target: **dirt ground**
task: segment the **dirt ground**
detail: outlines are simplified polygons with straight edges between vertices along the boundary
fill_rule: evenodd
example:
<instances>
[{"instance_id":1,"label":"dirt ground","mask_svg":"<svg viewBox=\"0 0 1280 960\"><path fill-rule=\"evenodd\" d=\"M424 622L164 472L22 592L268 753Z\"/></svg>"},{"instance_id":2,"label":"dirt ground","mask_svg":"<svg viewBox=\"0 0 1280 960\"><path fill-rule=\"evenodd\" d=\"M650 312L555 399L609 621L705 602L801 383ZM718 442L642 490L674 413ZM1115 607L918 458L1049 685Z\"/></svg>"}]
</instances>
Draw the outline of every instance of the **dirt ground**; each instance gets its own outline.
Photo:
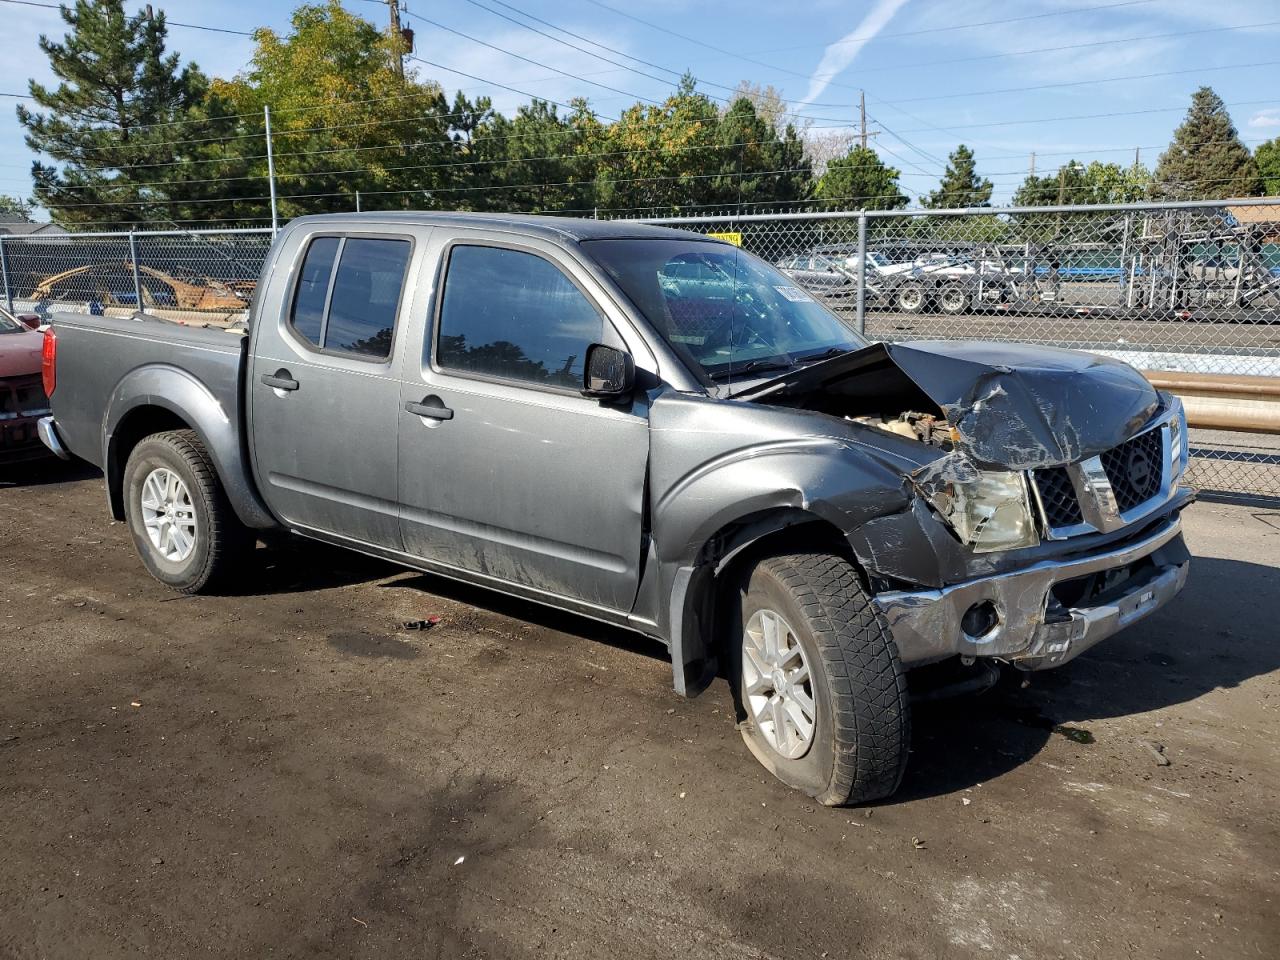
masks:
<instances>
[{"instance_id":1,"label":"dirt ground","mask_svg":"<svg viewBox=\"0 0 1280 960\"><path fill-rule=\"evenodd\" d=\"M675 697L663 652L642 638L313 544L261 550L239 597L180 598L148 579L120 525L109 522L98 477L56 463L0 475L0 955L24 958L205 957L720 957L1276 958L1280 947L1280 511L1200 503L1186 517L1195 563L1191 584L1177 603L1059 671L916 712L912 762L900 796L869 809L825 809L775 783L753 763L734 728L724 683L692 702ZM399 629L429 615L443 618L428 632ZM1164 767L1142 741L1163 745Z\"/></svg>"}]
</instances>

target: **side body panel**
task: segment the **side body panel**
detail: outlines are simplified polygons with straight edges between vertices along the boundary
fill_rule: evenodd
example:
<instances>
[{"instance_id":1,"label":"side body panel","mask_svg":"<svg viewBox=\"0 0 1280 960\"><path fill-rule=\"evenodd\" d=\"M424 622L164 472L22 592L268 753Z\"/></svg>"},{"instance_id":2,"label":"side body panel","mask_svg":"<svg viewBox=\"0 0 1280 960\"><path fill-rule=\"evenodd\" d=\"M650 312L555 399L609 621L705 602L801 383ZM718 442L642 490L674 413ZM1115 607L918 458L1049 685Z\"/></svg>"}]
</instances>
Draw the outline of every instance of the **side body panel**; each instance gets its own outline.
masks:
<instances>
[{"instance_id":1,"label":"side body panel","mask_svg":"<svg viewBox=\"0 0 1280 960\"><path fill-rule=\"evenodd\" d=\"M264 499L285 524L295 528L318 531L392 549L400 549L397 480L397 424L401 393L395 371L407 341L406 332L421 249L432 228L407 225L390 232L383 226L346 223L340 232L327 227L323 221L312 221L291 229L277 242L276 261L255 307L252 366L245 387L248 399L250 433L256 473ZM401 239L413 243L389 358L376 361L314 349L293 331L288 322L297 272L310 240L317 235ZM263 379L283 376L298 384L294 390L275 389Z\"/></svg>"},{"instance_id":2,"label":"side body panel","mask_svg":"<svg viewBox=\"0 0 1280 960\"><path fill-rule=\"evenodd\" d=\"M246 345L244 336L214 329L193 328L166 323L74 314L55 314L52 321L58 338L57 385L51 404L59 433L70 452L104 469L114 510L118 510L118 486L127 453L120 444L140 419L161 410L196 429L212 457L234 509L242 521L254 528L272 527L274 520L258 495L249 470L242 436L241 381Z\"/></svg>"},{"instance_id":3,"label":"side body panel","mask_svg":"<svg viewBox=\"0 0 1280 960\"><path fill-rule=\"evenodd\" d=\"M627 405L607 405L566 390L442 369L432 361L430 342L449 245L478 242L539 256L569 276L605 318L605 340L626 345L615 329L627 323L565 247L543 240L447 227L436 228L421 278L433 291L414 308L415 336L405 352L399 420L401 521L406 552L444 566L565 599L582 608L626 617L634 601L644 547L644 497L649 444L647 399L641 395ZM405 406L425 402L453 411L446 421L415 414Z\"/></svg>"}]
</instances>

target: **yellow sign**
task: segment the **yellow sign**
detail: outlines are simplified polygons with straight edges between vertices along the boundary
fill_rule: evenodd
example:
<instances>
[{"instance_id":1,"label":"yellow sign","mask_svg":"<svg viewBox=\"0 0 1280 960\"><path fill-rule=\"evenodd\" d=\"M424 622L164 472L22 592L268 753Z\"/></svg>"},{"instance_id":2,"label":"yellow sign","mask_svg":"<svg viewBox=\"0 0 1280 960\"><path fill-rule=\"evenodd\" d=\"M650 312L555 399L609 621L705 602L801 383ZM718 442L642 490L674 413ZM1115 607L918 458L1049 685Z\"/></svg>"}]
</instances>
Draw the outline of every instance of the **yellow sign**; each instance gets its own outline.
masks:
<instances>
[{"instance_id":1,"label":"yellow sign","mask_svg":"<svg viewBox=\"0 0 1280 960\"><path fill-rule=\"evenodd\" d=\"M742 247L742 234L739 232L713 232L705 235L711 238L725 241L739 247Z\"/></svg>"}]
</instances>

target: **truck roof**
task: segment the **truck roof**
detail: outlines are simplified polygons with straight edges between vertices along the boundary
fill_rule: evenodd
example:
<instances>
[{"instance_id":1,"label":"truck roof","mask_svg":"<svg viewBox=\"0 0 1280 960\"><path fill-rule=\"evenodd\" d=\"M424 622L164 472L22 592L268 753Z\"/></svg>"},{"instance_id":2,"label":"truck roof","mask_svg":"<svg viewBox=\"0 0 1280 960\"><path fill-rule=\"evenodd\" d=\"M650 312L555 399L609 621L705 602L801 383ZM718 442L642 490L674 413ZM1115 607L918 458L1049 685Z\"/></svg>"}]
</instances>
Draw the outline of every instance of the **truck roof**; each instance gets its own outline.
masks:
<instances>
[{"instance_id":1,"label":"truck roof","mask_svg":"<svg viewBox=\"0 0 1280 960\"><path fill-rule=\"evenodd\" d=\"M291 221L291 226L323 223L346 224L396 224L443 225L484 227L560 240L632 239L637 238L668 239L698 239L699 233L621 220L597 220L539 215L437 211L380 211L378 212L329 214L301 217Z\"/></svg>"}]
</instances>

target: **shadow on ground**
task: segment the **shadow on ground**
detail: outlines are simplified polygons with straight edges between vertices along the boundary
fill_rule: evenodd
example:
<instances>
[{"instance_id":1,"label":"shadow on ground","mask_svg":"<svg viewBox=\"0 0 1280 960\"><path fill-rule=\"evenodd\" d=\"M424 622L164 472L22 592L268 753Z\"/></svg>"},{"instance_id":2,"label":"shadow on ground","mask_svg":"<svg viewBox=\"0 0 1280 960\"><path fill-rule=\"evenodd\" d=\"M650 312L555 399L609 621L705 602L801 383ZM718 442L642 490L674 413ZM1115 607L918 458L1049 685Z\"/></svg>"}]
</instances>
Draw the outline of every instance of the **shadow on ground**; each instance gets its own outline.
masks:
<instances>
[{"instance_id":1,"label":"shadow on ground","mask_svg":"<svg viewBox=\"0 0 1280 960\"><path fill-rule=\"evenodd\" d=\"M1032 759L1052 736L1064 736L1087 743L1090 721L1141 714L1196 699L1214 690L1235 688L1251 679L1280 669L1280 643L1275 642L1274 599L1280 592L1280 568L1239 561L1196 556L1187 588L1171 606L1109 639L1063 667L1026 676L1009 669L996 689L982 696L922 705L914 713L913 753L904 785L894 801L944 794L990 780Z\"/></svg>"},{"instance_id":2,"label":"shadow on ground","mask_svg":"<svg viewBox=\"0 0 1280 960\"><path fill-rule=\"evenodd\" d=\"M51 456L28 461L0 465L0 490L17 487L29 487L91 479L102 476L101 470L84 461L76 459L64 461Z\"/></svg>"}]
</instances>

